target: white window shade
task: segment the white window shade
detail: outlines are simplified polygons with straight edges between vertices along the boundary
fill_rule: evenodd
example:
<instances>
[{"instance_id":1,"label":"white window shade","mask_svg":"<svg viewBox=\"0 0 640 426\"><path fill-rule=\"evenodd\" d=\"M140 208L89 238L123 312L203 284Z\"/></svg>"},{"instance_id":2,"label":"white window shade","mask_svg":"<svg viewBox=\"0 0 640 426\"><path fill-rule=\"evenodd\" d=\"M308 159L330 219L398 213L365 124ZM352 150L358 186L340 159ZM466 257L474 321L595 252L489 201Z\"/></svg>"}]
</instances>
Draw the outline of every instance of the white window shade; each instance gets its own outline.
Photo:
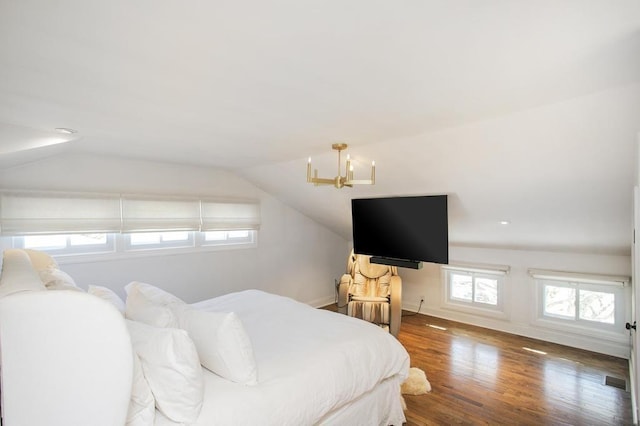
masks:
<instances>
[{"instance_id":1,"label":"white window shade","mask_svg":"<svg viewBox=\"0 0 640 426\"><path fill-rule=\"evenodd\" d=\"M109 196L92 194L41 192L21 192L5 191L0 194L0 230L3 235L64 234L75 233L91 233L118 232L120 228L120 202L118 196Z\"/></svg>"},{"instance_id":2,"label":"white window shade","mask_svg":"<svg viewBox=\"0 0 640 426\"><path fill-rule=\"evenodd\" d=\"M441 265L442 269L448 270L469 272L478 273L490 274L497 275L505 275L509 273L510 267L506 265L498 265L480 264L461 262L456 262L452 261L448 263L450 264Z\"/></svg>"},{"instance_id":3,"label":"white window shade","mask_svg":"<svg viewBox=\"0 0 640 426\"><path fill-rule=\"evenodd\" d=\"M623 287L629 285L630 281L630 277L626 276L619 276L595 274L589 274L572 272L534 269L529 269L528 272L534 279L581 283L601 285L618 286Z\"/></svg>"},{"instance_id":4,"label":"white window shade","mask_svg":"<svg viewBox=\"0 0 640 426\"><path fill-rule=\"evenodd\" d=\"M57 192L17 190L0 190L0 235L13 235L18 236L33 235L83 233L152 232L178 231L257 230L260 225L260 207L258 201L234 200L217 200L154 195Z\"/></svg>"},{"instance_id":5,"label":"white window shade","mask_svg":"<svg viewBox=\"0 0 640 426\"><path fill-rule=\"evenodd\" d=\"M219 201L202 201L202 231L242 229L252 229L257 230L260 226L260 210L258 202L241 202Z\"/></svg>"},{"instance_id":6,"label":"white window shade","mask_svg":"<svg viewBox=\"0 0 640 426\"><path fill-rule=\"evenodd\" d=\"M175 231L200 230L200 204L199 200L190 199L160 198L149 198L141 196L123 196L122 201L122 232L168 231Z\"/></svg>"}]
</instances>

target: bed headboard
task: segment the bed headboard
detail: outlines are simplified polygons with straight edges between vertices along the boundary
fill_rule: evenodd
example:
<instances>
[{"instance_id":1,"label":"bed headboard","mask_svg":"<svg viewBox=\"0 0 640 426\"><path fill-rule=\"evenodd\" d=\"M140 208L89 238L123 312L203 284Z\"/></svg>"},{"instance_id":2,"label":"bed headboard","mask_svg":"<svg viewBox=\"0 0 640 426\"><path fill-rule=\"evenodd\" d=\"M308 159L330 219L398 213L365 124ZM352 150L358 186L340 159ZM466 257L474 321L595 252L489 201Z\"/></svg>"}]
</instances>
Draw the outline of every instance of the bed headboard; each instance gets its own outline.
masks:
<instances>
[{"instance_id":1,"label":"bed headboard","mask_svg":"<svg viewBox=\"0 0 640 426\"><path fill-rule=\"evenodd\" d=\"M86 293L66 290L22 290L0 298L0 398L2 414L2 426L27 425L113 425L125 423L131 391L132 371L132 350L129 336L122 315L106 302ZM13 277L15 271L11 256L5 255L0 285L6 285L6 272ZM18 273L16 277L23 280L30 274ZM23 258L18 268L26 267Z\"/></svg>"}]
</instances>

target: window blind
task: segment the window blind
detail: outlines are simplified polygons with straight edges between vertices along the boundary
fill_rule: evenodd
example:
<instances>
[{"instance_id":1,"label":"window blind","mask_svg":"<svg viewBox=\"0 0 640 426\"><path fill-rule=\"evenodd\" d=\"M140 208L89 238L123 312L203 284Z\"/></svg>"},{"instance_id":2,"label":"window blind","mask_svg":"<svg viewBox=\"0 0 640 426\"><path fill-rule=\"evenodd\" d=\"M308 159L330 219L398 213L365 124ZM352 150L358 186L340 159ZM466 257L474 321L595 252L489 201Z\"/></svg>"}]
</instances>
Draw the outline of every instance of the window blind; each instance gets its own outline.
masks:
<instances>
[{"instance_id":1,"label":"window blind","mask_svg":"<svg viewBox=\"0 0 640 426\"><path fill-rule=\"evenodd\" d=\"M202 231L242 229L259 229L261 222L259 204L255 202L243 202L213 201L210 200L206 201L202 201L201 207L202 213Z\"/></svg>"},{"instance_id":2,"label":"window blind","mask_svg":"<svg viewBox=\"0 0 640 426\"><path fill-rule=\"evenodd\" d=\"M168 231L187 231L200 230L200 212L199 199L183 199L124 195L122 199L122 232Z\"/></svg>"},{"instance_id":3,"label":"window blind","mask_svg":"<svg viewBox=\"0 0 640 426\"><path fill-rule=\"evenodd\" d=\"M618 286L623 287L629 285L630 281L630 277L624 276L619 276L595 274L578 273L574 272L559 271L535 269L529 269L528 271L529 275L535 279L544 280L549 280L567 282L572 282L590 284L605 285Z\"/></svg>"},{"instance_id":4,"label":"window blind","mask_svg":"<svg viewBox=\"0 0 640 426\"><path fill-rule=\"evenodd\" d=\"M506 265L500 265L478 264L462 262L451 262L446 265L441 265L442 269L449 270L471 272L490 274L499 275L507 275L510 271L510 267Z\"/></svg>"},{"instance_id":5,"label":"window blind","mask_svg":"<svg viewBox=\"0 0 640 426\"><path fill-rule=\"evenodd\" d=\"M259 229L260 223L260 207L258 201L216 200L203 200L196 198L188 198L131 194L98 194L18 191L0 190L0 235L20 235L131 232L216 230Z\"/></svg>"},{"instance_id":6,"label":"window blind","mask_svg":"<svg viewBox=\"0 0 640 426\"><path fill-rule=\"evenodd\" d=\"M0 193L0 232L4 235L19 235L77 233L100 233L119 232L121 223L119 197L100 194L61 193L47 192L5 192Z\"/></svg>"}]
</instances>

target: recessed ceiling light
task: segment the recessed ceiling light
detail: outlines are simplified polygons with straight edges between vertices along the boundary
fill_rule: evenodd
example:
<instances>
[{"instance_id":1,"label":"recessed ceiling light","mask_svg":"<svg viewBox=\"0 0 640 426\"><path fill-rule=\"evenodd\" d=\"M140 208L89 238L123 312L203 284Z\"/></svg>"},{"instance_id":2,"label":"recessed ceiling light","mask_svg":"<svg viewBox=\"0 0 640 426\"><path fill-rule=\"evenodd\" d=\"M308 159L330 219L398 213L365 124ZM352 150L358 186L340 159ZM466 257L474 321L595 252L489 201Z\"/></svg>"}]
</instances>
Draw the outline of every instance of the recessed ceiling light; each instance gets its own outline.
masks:
<instances>
[{"instance_id":1,"label":"recessed ceiling light","mask_svg":"<svg viewBox=\"0 0 640 426\"><path fill-rule=\"evenodd\" d=\"M503 220L499 222L502 225L509 225L510 223L511 222L507 220Z\"/></svg>"},{"instance_id":2,"label":"recessed ceiling light","mask_svg":"<svg viewBox=\"0 0 640 426\"><path fill-rule=\"evenodd\" d=\"M73 134L77 133L77 130L69 128L64 128L60 127L62 128L55 128L55 129L58 133L69 134Z\"/></svg>"}]
</instances>

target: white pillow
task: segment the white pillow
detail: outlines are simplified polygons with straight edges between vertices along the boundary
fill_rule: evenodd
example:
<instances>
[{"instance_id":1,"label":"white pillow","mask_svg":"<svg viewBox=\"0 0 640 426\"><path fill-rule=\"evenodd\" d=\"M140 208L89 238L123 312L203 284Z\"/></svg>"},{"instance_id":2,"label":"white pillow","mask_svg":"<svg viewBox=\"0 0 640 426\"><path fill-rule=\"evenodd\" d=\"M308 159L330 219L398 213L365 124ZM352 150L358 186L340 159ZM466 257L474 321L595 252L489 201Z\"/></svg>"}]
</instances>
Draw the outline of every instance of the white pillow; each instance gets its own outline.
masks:
<instances>
[{"instance_id":1,"label":"white pillow","mask_svg":"<svg viewBox=\"0 0 640 426\"><path fill-rule=\"evenodd\" d=\"M176 307L175 311L180 328L186 330L195 344L202 365L220 376L234 382L249 385L257 385L257 369L252 344L239 317L234 313L210 312Z\"/></svg>"},{"instance_id":2,"label":"white pillow","mask_svg":"<svg viewBox=\"0 0 640 426\"><path fill-rule=\"evenodd\" d=\"M202 406L204 394L204 380L196 349L186 331L170 328L159 328L133 321L127 321L129 331L134 349L140 359L144 375L150 387L156 402L156 407L167 417L175 422L188 424L195 422L199 415Z\"/></svg>"},{"instance_id":3,"label":"white pillow","mask_svg":"<svg viewBox=\"0 0 640 426\"><path fill-rule=\"evenodd\" d=\"M2 270L0 274L0 297L23 291L41 291L46 289L32 265L31 261L27 253L19 249L8 249L3 251L3 261Z\"/></svg>"},{"instance_id":4,"label":"white pillow","mask_svg":"<svg viewBox=\"0 0 640 426\"><path fill-rule=\"evenodd\" d=\"M147 299L155 304L166 306L176 304L186 304L181 299L166 291L150 284L134 281L124 287L128 297L133 294L141 294Z\"/></svg>"},{"instance_id":5,"label":"white pillow","mask_svg":"<svg viewBox=\"0 0 640 426\"><path fill-rule=\"evenodd\" d=\"M170 308L174 306L186 305L186 303L177 297L166 291L149 284L134 281L125 286L125 290L127 294L125 313L126 318L157 327L168 327L177 328L178 324L177 319L173 312Z\"/></svg>"},{"instance_id":6,"label":"white pillow","mask_svg":"<svg viewBox=\"0 0 640 426\"><path fill-rule=\"evenodd\" d=\"M157 327L165 327L178 328L178 324L177 319L173 312L172 307L177 306L186 305L186 303L177 297L166 291L149 284L134 281L125 286L127 297L125 309L125 314L126 318Z\"/></svg>"},{"instance_id":7,"label":"white pillow","mask_svg":"<svg viewBox=\"0 0 640 426\"><path fill-rule=\"evenodd\" d=\"M155 401L149 385L144 376L140 359L137 354L133 351L133 370L132 391L126 421L126 426L153 426L155 419Z\"/></svg>"},{"instance_id":8,"label":"white pillow","mask_svg":"<svg viewBox=\"0 0 640 426\"><path fill-rule=\"evenodd\" d=\"M154 327L167 328L179 328L179 324L176 316L172 310L168 307L155 304L151 302L142 296L138 295L129 295L126 300L125 315L127 319L143 323Z\"/></svg>"},{"instance_id":9,"label":"white pillow","mask_svg":"<svg viewBox=\"0 0 640 426\"><path fill-rule=\"evenodd\" d=\"M120 312L124 315L125 313L125 302L112 290L104 286L100 286L88 285L88 293L96 296L110 303Z\"/></svg>"}]
</instances>

